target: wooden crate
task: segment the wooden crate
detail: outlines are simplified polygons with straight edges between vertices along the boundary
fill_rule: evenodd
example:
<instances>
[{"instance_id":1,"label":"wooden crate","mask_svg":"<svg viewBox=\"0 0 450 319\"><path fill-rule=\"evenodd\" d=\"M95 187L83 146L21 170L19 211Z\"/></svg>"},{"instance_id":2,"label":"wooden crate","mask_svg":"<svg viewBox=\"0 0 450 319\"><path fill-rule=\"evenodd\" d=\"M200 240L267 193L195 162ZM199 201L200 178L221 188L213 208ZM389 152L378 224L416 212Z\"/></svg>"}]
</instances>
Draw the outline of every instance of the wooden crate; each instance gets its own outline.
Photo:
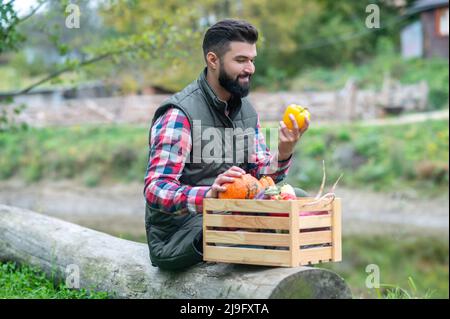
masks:
<instances>
[{"instance_id":1,"label":"wooden crate","mask_svg":"<svg viewBox=\"0 0 450 319\"><path fill-rule=\"evenodd\" d=\"M341 202L340 198L313 203L314 198L298 198L298 200L258 200L208 199L203 200L203 257L205 261L262 265L292 267L331 261L336 262L341 260Z\"/></svg>"}]
</instances>

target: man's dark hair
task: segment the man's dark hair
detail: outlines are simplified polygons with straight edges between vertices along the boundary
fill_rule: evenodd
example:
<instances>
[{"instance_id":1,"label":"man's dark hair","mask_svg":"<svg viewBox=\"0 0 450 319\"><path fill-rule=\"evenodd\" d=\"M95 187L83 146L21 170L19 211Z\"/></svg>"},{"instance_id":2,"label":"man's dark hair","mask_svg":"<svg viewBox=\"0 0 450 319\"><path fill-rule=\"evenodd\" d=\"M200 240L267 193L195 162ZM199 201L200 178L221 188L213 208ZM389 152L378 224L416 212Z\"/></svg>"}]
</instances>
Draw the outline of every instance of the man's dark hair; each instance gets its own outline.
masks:
<instances>
[{"instance_id":1,"label":"man's dark hair","mask_svg":"<svg viewBox=\"0 0 450 319\"><path fill-rule=\"evenodd\" d=\"M245 42L252 44L256 43L258 39L258 32L256 28L248 22L242 20L226 19L218 22L209 28L204 36L203 45L203 51L205 59L208 52L215 52L220 58L229 50L230 42L234 41Z\"/></svg>"}]
</instances>

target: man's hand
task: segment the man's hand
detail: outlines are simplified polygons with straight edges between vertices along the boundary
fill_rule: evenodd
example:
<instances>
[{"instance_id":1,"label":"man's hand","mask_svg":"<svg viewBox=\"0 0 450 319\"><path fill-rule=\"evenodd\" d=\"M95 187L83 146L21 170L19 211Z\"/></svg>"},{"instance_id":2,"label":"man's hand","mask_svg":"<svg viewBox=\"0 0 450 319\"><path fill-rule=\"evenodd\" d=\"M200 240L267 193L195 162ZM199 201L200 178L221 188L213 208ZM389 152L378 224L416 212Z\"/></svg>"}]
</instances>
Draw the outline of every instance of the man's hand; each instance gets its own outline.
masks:
<instances>
[{"instance_id":1,"label":"man's hand","mask_svg":"<svg viewBox=\"0 0 450 319\"><path fill-rule=\"evenodd\" d=\"M246 173L245 170L242 169L236 166L232 166L232 167L217 177L214 182L211 189L206 193L205 197L210 198L217 198L219 192L223 192L226 191L226 187L222 186L225 183L230 183L234 182L235 178L234 177L238 178L239 177Z\"/></svg>"},{"instance_id":2,"label":"man's hand","mask_svg":"<svg viewBox=\"0 0 450 319\"><path fill-rule=\"evenodd\" d=\"M290 114L289 116L293 124L293 130L288 129L283 121L280 121L279 139L278 150L278 160L284 160L289 158L293 153L296 144L304 133L305 133L309 126L309 121L305 116L305 125L299 130L298 124L293 114Z\"/></svg>"}]
</instances>

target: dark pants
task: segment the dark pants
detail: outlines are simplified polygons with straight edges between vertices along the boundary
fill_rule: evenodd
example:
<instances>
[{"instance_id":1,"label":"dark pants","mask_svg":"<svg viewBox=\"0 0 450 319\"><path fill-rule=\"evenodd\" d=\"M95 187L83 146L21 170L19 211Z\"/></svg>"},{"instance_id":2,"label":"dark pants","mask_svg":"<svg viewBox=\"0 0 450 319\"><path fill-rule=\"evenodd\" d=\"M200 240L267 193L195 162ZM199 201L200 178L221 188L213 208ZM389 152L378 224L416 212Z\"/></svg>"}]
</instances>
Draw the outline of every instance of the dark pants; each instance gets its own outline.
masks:
<instances>
[{"instance_id":1,"label":"dark pants","mask_svg":"<svg viewBox=\"0 0 450 319\"><path fill-rule=\"evenodd\" d=\"M191 215L178 216L174 217L172 221L171 227L158 226L162 224L156 223L152 224L147 221L147 238L152 265L167 270L182 270L203 260L202 247L202 214L189 214Z\"/></svg>"}]
</instances>

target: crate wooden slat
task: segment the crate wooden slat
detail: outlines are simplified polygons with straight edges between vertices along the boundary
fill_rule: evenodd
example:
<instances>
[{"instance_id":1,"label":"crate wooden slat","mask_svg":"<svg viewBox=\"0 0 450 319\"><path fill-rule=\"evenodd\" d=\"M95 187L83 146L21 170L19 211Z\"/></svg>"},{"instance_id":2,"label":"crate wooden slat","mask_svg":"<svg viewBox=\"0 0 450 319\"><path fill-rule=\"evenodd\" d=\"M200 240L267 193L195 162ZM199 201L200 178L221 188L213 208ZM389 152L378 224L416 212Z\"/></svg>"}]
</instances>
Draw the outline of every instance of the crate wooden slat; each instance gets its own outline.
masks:
<instances>
[{"instance_id":1,"label":"crate wooden slat","mask_svg":"<svg viewBox=\"0 0 450 319\"><path fill-rule=\"evenodd\" d=\"M295 200L284 201L280 200L234 200L204 199L203 226L203 252L205 261L266 265L290 267L332 261L340 261L342 256L341 245L341 201L338 197L331 201L327 199L319 202L312 198L301 198Z\"/></svg>"},{"instance_id":2,"label":"crate wooden slat","mask_svg":"<svg viewBox=\"0 0 450 319\"><path fill-rule=\"evenodd\" d=\"M253 228L270 229L274 229L289 230L289 219L285 218L277 217L255 216L233 215L207 214L204 218L208 226L221 227ZM332 219L330 214L326 215L310 216L302 216L299 229L306 229L324 227L330 227L332 223Z\"/></svg>"},{"instance_id":3,"label":"crate wooden slat","mask_svg":"<svg viewBox=\"0 0 450 319\"><path fill-rule=\"evenodd\" d=\"M300 233L299 238L300 236L300 243L303 245L310 245L321 244L330 243L333 241L332 238L332 231L316 231L318 232L314 232Z\"/></svg>"},{"instance_id":4,"label":"crate wooden slat","mask_svg":"<svg viewBox=\"0 0 450 319\"><path fill-rule=\"evenodd\" d=\"M299 208L299 204L296 200L291 207L288 217L282 217L289 219L289 223L290 227L289 231L290 239L290 244L289 248L290 256L290 262L289 266L292 267L298 266L300 262L300 253L299 249L300 245L299 236L299 214L298 210Z\"/></svg>"},{"instance_id":5,"label":"crate wooden slat","mask_svg":"<svg viewBox=\"0 0 450 319\"><path fill-rule=\"evenodd\" d=\"M341 201L336 199L333 203L333 244L334 242L333 249L332 260L335 261L341 261L342 257L341 247L341 239L342 235L341 230L342 225L341 222Z\"/></svg>"},{"instance_id":6,"label":"crate wooden slat","mask_svg":"<svg viewBox=\"0 0 450 319\"><path fill-rule=\"evenodd\" d=\"M330 247L319 247L321 248L300 249L300 264L302 265L306 265L310 263L313 264L317 263L320 261L328 261L332 260L332 248Z\"/></svg>"},{"instance_id":7,"label":"crate wooden slat","mask_svg":"<svg viewBox=\"0 0 450 319\"><path fill-rule=\"evenodd\" d=\"M272 229L289 230L289 220L285 218L273 217L255 216L231 215L207 214L204 217L204 221L208 226L219 227L226 227L249 228Z\"/></svg>"},{"instance_id":8,"label":"crate wooden slat","mask_svg":"<svg viewBox=\"0 0 450 319\"><path fill-rule=\"evenodd\" d=\"M288 247L290 244L290 238L289 234L263 233L250 232L240 231L233 232L229 231L218 231L206 230L204 240L208 243L236 244L247 245L256 245L271 246Z\"/></svg>"},{"instance_id":9,"label":"crate wooden slat","mask_svg":"<svg viewBox=\"0 0 450 319\"><path fill-rule=\"evenodd\" d=\"M327 202L320 203L314 204L311 205L312 200L297 200L297 208L298 212L313 212L330 211L332 208L332 204Z\"/></svg>"},{"instance_id":10,"label":"crate wooden slat","mask_svg":"<svg viewBox=\"0 0 450 319\"><path fill-rule=\"evenodd\" d=\"M205 199L204 202L204 208L207 210L230 211L234 211L238 208L240 212L255 212L260 213L283 212L289 212L292 206L292 202L288 201L281 201L253 200L231 199Z\"/></svg>"},{"instance_id":11,"label":"crate wooden slat","mask_svg":"<svg viewBox=\"0 0 450 319\"><path fill-rule=\"evenodd\" d=\"M301 216L300 227L298 228L303 229L318 228L327 227L331 227L332 223L332 218L330 214L326 215L310 216Z\"/></svg>"},{"instance_id":12,"label":"crate wooden slat","mask_svg":"<svg viewBox=\"0 0 450 319\"><path fill-rule=\"evenodd\" d=\"M294 201L276 200L256 200L234 199L216 199L208 198L204 203L204 208L207 210L232 211L238 206L240 212L271 213L285 213L290 211L293 205ZM303 212L310 212L327 211L332 209L332 204L327 202L310 205L311 200L300 199L294 202L298 202L298 211Z\"/></svg>"},{"instance_id":13,"label":"crate wooden slat","mask_svg":"<svg viewBox=\"0 0 450 319\"><path fill-rule=\"evenodd\" d=\"M209 243L241 244L244 245L258 245L288 247L290 245L289 234L261 233L238 231L233 232L227 231L220 231L206 230L204 240ZM301 245L312 245L328 243L332 242L332 231L320 231L314 232L300 233L299 237Z\"/></svg>"},{"instance_id":14,"label":"crate wooden slat","mask_svg":"<svg viewBox=\"0 0 450 319\"><path fill-rule=\"evenodd\" d=\"M290 263L290 256L289 251L285 250L260 249L228 247L211 246L208 249L208 261L223 262L238 263L249 264L268 265L283 266Z\"/></svg>"}]
</instances>

